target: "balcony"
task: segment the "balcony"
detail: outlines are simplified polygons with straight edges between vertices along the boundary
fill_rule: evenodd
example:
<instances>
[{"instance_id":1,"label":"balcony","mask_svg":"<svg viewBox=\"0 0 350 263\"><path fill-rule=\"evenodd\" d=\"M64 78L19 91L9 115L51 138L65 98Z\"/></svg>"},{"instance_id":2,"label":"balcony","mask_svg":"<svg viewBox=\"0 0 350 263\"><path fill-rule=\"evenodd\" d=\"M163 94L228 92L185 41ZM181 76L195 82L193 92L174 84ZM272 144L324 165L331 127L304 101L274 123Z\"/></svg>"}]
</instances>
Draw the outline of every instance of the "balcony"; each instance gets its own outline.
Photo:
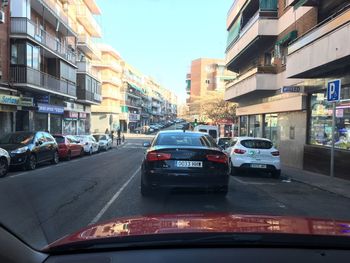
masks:
<instances>
[{"instance_id":1,"label":"balcony","mask_svg":"<svg viewBox=\"0 0 350 263\"><path fill-rule=\"evenodd\" d=\"M93 42L89 36L84 35L80 35L77 39L77 47L85 53L83 54L85 54L92 59L100 59L101 57L101 52L97 47L95 43L93 43Z\"/></svg>"},{"instance_id":2,"label":"balcony","mask_svg":"<svg viewBox=\"0 0 350 263\"><path fill-rule=\"evenodd\" d=\"M142 103L140 101L136 101L128 99L125 99L125 105L127 105L129 107L141 108Z\"/></svg>"},{"instance_id":3,"label":"balcony","mask_svg":"<svg viewBox=\"0 0 350 263\"><path fill-rule=\"evenodd\" d=\"M294 6L295 10L296 9L301 6L317 6L319 2L319 0L287 0L287 5L290 6Z\"/></svg>"},{"instance_id":4,"label":"balcony","mask_svg":"<svg viewBox=\"0 0 350 263\"><path fill-rule=\"evenodd\" d=\"M108 83L113 85L116 86L121 87L122 85L122 80L118 77L114 76L110 76L102 75L101 77L101 81L104 83Z\"/></svg>"},{"instance_id":5,"label":"balcony","mask_svg":"<svg viewBox=\"0 0 350 263\"><path fill-rule=\"evenodd\" d=\"M91 62L87 61L81 61L77 62L78 69L77 73L85 73L89 74L93 77L98 80L100 79L99 72L99 71L92 66Z\"/></svg>"},{"instance_id":6,"label":"balcony","mask_svg":"<svg viewBox=\"0 0 350 263\"><path fill-rule=\"evenodd\" d=\"M117 61L111 60L106 60L102 58L100 61L94 61L94 66L96 67L103 68L107 68L112 70L117 73L121 73L122 71L122 66Z\"/></svg>"},{"instance_id":7,"label":"balcony","mask_svg":"<svg viewBox=\"0 0 350 263\"><path fill-rule=\"evenodd\" d=\"M226 28L228 29L237 16L241 11L244 6L248 1L249 0L234 0L233 3L230 8L227 14Z\"/></svg>"},{"instance_id":8,"label":"balcony","mask_svg":"<svg viewBox=\"0 0 350 263\"><path fill-rule=\"evenodd\" d=\"M266 67L260 67L254 68L243 74L239 76L232 82L227 85L225 95L225 100L233 101L234 102L238 102L241 97L248 94L256 96L260 93L268 91L274 91L278 89L277 84L277 76L275 68L270 66Z\"/></svg>"},{"instance_id":9,"label":"balcony","mask_svg":"<svg viewBox=\"0 0 350 263\"><path fill-rule=\"evenodd\" d=\"M26 18L15 17L11 17L11 38L19 38L23 37L28 38L33 41L47 49L52 53L61 58L75 65L76 61L76 55L70 48L59 41L53 36L47 32L38 28L35 23L30 20Z\"/></svg>"},{"instance_id":10,"label":"balcony","mask_svg":"<svg viewBox=\"0 0 350 263\"><path fill-rule=\"evenodd\" d=\"M350 7L336 17L331 17L327 20L321 23L299 38L288 47L287 68L287 78L320 78L335 77L340 72L350 67L350 44L349 46L350 38Z\"/></svg>"},{"instance_id":11,"label":"balcony","mask_svg":"<svg viewBox=\"0 0 350 263\"><path fill-rule=\"evenodd\" d=\"M272 44L276 39L278 35L278 20L273 17L269 17L261 16L258 11L251 19L240 31L238 37L233 40L228 46L226 53L226 64L229 70L235 71L235 72L239 71L240 65L250 59L251 55L259 50L264 48Z\"/></svg>"},{"instance_id":12,"label":"balcony","mask_svg":"<svg viewBox=\"0 0 350 263\"><path fill-rule=\"evenodd\" d=\"M94 17L91 13L89 9L84 5L81 5L77 7L77 19L85 28L89 34L93 37L102 37L102 33L100 25L99 25Z\"/></svg>"},{"instance_id":13,"label":"balcony","mask_svg":"<svg viewBox=\"0 0 350 263\"><path fill-rule=\"evenodd\" d=\"M101 103L102 102L102 98L101 94L91 92L84 89L78 89L77 92L78 97L78 101L87 102L90 104L94 104L97 105Z\"/></svg>"},{"instance_id":14,"label":"balcony","mask_svg":"<svg viewBox=\"0 0 350 263\"><path fill-rule=\"evenodd\" d=\"M43 92L49 92L55 94L61 95L66 97L75 98L77 97L76 85L72 83L62 80L50 75L43 72L26 67L22 66L11 66L10 70L11 74L11 79L14 83L14 86L27 88L30 89L39 90Z\"/></svg>"},{"instance_id":15,"label":"balcony","mask_svg":"<svg viewBox=\"0 0 350 263\"><path fill-rule=\"evenodd\" d=\"M45 20L49 22L50 24L55 26L58 20L60 23L59 31L66 34L71 36L75 36L75 32L77 31L76 24L74 21L68 18L67 12L64 11L61 6L57 4L55 0L41 0L37 1L31 1L31 5L34 10L39 14L43 13L42 7L46 8L49 12L44 12L46 13L45 18Z\"/></svg>"},{"instance_id":16,"label":"balcony","mask_svg":"<svg viewBox=\"0 0 350 263\"><path fill-rule=\"evenodd\" d=\"M84 2L88 7L90 11L94 14L99 15L101 14L101 11L96 2L96 0L84 0Z\"/></svg>"}]
</instances>

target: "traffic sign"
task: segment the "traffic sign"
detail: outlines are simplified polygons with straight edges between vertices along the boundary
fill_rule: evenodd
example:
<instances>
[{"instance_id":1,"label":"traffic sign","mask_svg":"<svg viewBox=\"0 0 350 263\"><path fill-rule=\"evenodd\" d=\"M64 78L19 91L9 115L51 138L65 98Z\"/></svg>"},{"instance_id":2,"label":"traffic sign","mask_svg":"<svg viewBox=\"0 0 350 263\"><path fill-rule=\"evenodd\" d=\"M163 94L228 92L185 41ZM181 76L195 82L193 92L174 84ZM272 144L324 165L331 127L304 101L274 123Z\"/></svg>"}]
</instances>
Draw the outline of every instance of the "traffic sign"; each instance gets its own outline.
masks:
<instances>
[{"instance_id":1,"label":"traffic sign","mask_svg":"<svg viewBox=\"0 0 350 263\"><path fill-rule=\"evenodd\" d=\"M335 80L333 80L328 82L327 85L327 101L330 102L335 102L340 100L341 86L341 80L339 79Z\"/></svg>"}]
</instances>

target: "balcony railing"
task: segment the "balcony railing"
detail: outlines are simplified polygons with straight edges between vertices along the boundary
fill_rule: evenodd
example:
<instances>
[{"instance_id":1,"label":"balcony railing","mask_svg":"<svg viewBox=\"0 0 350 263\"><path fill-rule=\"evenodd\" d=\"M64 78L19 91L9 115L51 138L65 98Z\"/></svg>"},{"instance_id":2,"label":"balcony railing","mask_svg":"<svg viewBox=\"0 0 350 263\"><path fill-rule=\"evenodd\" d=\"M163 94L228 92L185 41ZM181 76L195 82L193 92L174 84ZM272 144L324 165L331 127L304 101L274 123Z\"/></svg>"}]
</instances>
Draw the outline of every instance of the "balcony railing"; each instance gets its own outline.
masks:
<instances>
[{"instance_id":1,"label":"balcony railing","mask_svg":"<svg viewBox=\"0 0 350 263\"><path fill-rule=\"evenodd\" d=\"M39 28L35 23L28 19L23 17L11 17L11 34L20 35L25 35L40 43L44 46L49 49L53 52L62 57L68 61L74 64L76 63L76 54L73 52L65 45L61 42L57 40L57 38L45 31Z\"/></svg>"},{"instance_id":2,"label":"balcony railing","mask_svg":"<svg viewBox=\"0 0 350 263\"><path fill-rule=\"evenodd\" d=\"M141 102L135 101L129 99L125 99L125 103L127 106L140 107L141 107L142 103L141 105Z\"/></svg>"},{"instance_id":3,"label":"balcony railing","mask_svg":"<svg viewBox=\"0 0 350 263\"><path fill-rule=\"evenodd\" d=\"M98 59L101 58L101 51L97 48L96 44L92 41L90 37L85 35L79 35L77 41L77 45L80 46L85 46L87 47L83 50L89 55L93 56Z\"/></svg>"},{"instance_id":4,"label":"balcony railing","mask_svg":"<svg viewBox=\"0 0 350 263\"><path fill-rule=\"evenodd\" d=\"M11 79L14 83L23 84L27 84L35 86L39 89L43 89L64 95L68 95L72 97L76 97L77 93L76 89L76 85L67 81L59 79L46 73L28 67L22 66L11 66L10 70L11 72Z\"/></svg>"},{"instance_id":5,"label":"balcony railing","mask_svg":"<svg viewBox=\"0 0 350 263\"><path fill-rule=\"evenodd\" d=\"M87 73L91 74L93 76L97 79L99 79L100 78L99 73L99 71L93 67L91 63L87 61L81 61L77 62L78 69L78 73L80 72Z\"/></svg>"},{"instance_id":6,"label":"balcony railing","mask_svg":"<svg viewBox=\"0 0 350 263\"><path fill-rule=\"evenodd\" d=\"M94 17L91 13L89 9L84 5L80 5L78 6L77 7L77 18L79 21L79 22L83 24L85 28L89 33L91 35L94 37L100 37L102 36L101 29L100 25L97 22Z\"/></svg>"},{"instance_id":7,"label":"balcony railing","mask_svg":"<svg viewBox=\"0 0 350 263\"><path fill-rule=\"evenodd\" d=\"M78 89L77 91L77 95L79 100L83 100L87 101L94 102L97 104L101 103L102 102L102 98L101 94L95 93L82 89Z\"/></svg>"}]
</instances>

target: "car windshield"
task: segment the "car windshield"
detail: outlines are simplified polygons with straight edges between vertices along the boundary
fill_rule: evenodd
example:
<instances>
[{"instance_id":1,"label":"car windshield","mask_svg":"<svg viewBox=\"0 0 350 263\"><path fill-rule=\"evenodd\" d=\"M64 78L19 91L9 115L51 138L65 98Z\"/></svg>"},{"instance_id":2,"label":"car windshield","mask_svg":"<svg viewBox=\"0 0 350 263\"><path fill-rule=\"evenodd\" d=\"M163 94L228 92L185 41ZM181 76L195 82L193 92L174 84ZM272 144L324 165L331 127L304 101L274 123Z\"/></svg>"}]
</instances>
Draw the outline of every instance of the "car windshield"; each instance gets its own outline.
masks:
<instances>
[{"instance_id":1,"label":"car windshield","mask_svg":"<svg viewBox=\"0 0 350 263\"><path fill-rule=\"evenodd\" d=\"M26 145L30 143L33 139L34 135L33 133L10 133L5 135L0 138L0 144L21 144Z\"/></svg>"},{"instance_id":2,"label":"car windshield","mask_svg":"<svg viewBox=\"0 0 350 263\"><path fill-rule=\"evenodd\" d=\"M65 143L65 138L62 136L53 136L55 139L57 143Z\"/></svg>"},{"instance_id":3,"label":"car windshield","mask_svg":"<svg viewBox=\"0 0 350 263\"><path fill-rule=\"evenodd\" d=\"M244 147L254 149L271 149L273 146L271 142L264 140L250 139L248 140L243 140L240 142Z\"/></svg>"},{"instance_id":4,"label":"car windshield","mask_svg":"<svg viewBox=\"0 0 350 263\"><path fill-rule=\"evenodd\" d=\"M334 248L350 233L350 140L350 0L209 0L0 0L0 258L7 242L2 235L4 229L36 251L42 251L57 240L66 244L58 253L76 253L81 247L73 242L84 240L87 250L110 249L106 245L107 240L128 246L140 245L148 237L161 238L167 246L177 233L177 243L201 232L209 236L236 233L277 234L276 247L289 246L290 234L298 234L298 242L306 247L317 247L307 237L318 235L335 237ZM238 242L244 247L248 238L231 238L227 236L219 241Z\"/></svg>"}]
</instances>

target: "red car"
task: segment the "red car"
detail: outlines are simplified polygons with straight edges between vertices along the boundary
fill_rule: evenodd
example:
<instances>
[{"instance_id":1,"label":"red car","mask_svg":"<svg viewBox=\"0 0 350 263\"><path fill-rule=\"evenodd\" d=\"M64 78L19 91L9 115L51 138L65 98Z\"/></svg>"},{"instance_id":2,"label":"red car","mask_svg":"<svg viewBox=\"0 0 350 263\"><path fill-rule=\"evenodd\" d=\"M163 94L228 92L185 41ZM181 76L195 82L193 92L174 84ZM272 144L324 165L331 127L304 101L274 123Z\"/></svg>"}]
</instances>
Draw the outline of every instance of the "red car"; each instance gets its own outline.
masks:
<instances>
[{"instance_id":1,"label":"red car","mask_svg":"<svg viewBox=\"0 0 350 263\"><path fill-rule=\"evenodd\" d=\"M58 145L59 151L59 158L69 160L73 157L82 156L84 155L84 150L83 146L80 142L80 141L76 139L72 136L54 135L52 136L55 138Z\"/></svg>"}]
</instances>

